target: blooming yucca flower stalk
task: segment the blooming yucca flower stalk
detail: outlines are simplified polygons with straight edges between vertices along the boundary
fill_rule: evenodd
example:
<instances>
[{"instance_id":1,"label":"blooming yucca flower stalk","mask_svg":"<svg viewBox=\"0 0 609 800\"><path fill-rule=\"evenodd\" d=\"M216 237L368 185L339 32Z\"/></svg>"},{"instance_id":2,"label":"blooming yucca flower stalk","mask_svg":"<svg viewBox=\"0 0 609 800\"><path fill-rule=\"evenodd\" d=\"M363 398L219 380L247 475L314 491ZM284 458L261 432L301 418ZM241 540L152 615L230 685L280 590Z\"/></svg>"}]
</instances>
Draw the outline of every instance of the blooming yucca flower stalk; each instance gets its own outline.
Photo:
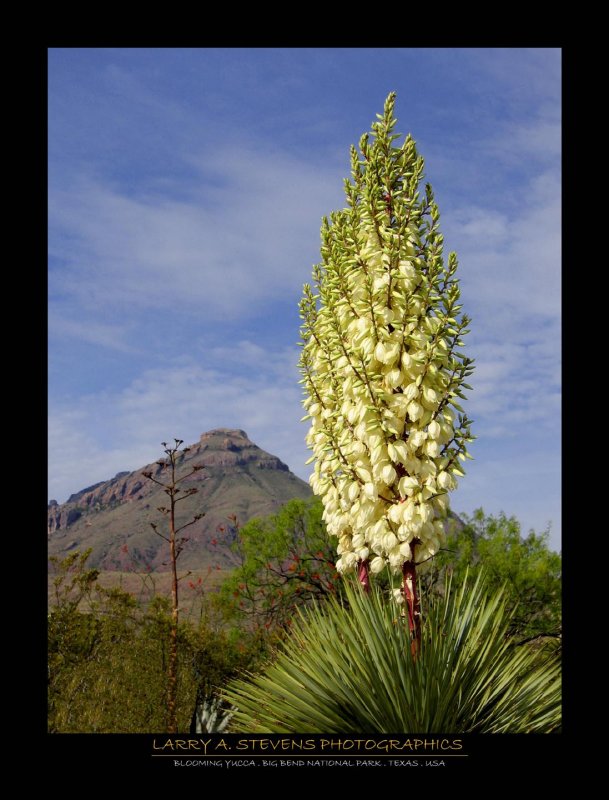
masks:
<instances>
[{"instance_id":1,"label":"blooming yucca flower stalk","mask_svg":"<svg viewBox=\"0 0 609 800\"><path fill-rule=\"evenodd\" d=\"M423 162L410 135L399 148L393 144L401 136L393 133L395 94L391 92L377 121L351 152L352 181L344 180L348 207L322 220L321 263L313 268L314 288L306 283L300 307L303 320L301 369L306 396L304 403L311 426L306 439L316 464L309 483L322 500L328 532L338 537L338 570L343 573L356 570L366 589L370 576L388 568L394 573L402 572L408 619L415 646L421 634L415 568L429 561L441 546L448 507L447 493L456 487L456 478L464 474L460 462L468 458L466 443L472 441L469 421L458 402L474 363L459 350L470 320L460 312L456 254L443 258L443 238L438 228L439 214L429 183L422 192Z\"/></svg>"}]
</instances>

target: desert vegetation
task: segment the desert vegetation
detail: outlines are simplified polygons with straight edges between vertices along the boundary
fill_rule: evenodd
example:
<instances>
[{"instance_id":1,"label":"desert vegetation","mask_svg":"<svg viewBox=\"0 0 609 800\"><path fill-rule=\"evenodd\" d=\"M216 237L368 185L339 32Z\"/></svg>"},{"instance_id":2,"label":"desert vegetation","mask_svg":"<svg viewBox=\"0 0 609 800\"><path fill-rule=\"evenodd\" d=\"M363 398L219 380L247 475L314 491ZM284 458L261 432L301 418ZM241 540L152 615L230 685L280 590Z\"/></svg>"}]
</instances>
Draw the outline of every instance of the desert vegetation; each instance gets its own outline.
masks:
<instances>
[{"instance_id":1,"label":"desert vegetation","mask_svg":"<svg viewBox=\"0 0 609 800\"><path fill-rule=\"evenodd\" d=\"M321 557L319 547L328 547L319 499L290 501L277 515L251 521L240 529L235 540L231 531L226 534L235 549L243 548L241 564L218 584L201 576L181 582L182 612L178 629L177 730L189 731L195 708L222 696L233 678L242 684L244 674L263 674L284 650L295 626L300 627L299 610L318 609L319 614L329 601L334 625L338 608L348 617L346 578L339 578L332 561ZM130 589L101 586L98 570L87 568L87 551L51 561L53 591L48 618L49 656L49 731L54 732L157 732L167 730L166 680L171 628L171 602L162 580L141 590L143 578L134 573ZM525 650L553 670L561 646L561 557L549 548L547 532L523 536L517 519L485 514L481 509L459 523L421 583L423 613L434 603L445 603L447 582L455 588L471 583L484 568L489 593L502 588L500 630L508 635L514 650ZM400 605L385 604L385 612L400 618ZM235 717L229 723L233 730L245 729L241 718ZM262 559L257 546L269 548ZM293 569L294 565L306 564L306 571ZM389 599L389 585L381 589Z\"/></svg>"}]
</instances>

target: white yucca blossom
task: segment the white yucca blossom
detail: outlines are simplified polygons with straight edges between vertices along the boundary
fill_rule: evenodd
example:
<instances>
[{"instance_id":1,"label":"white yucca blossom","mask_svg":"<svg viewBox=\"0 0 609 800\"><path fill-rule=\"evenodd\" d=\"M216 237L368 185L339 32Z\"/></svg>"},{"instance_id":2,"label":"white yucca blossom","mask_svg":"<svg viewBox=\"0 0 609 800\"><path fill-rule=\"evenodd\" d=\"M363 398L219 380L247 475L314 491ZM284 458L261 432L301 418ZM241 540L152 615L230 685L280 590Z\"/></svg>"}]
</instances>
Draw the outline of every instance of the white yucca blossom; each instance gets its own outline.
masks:
<instances>
[{"instance_id":1,"label":"white yucca blossom","mask_svg":"<svg viewBox=\"0 0 609 800\"><path fill-rule=\"evenodd\" d=\"M374 575L388 566L396 573L406 563L425 564L441 547L448 508L447 492L455 489L463 470L458 460L467 457L466 443L472 441L469 422L458 402L473 364L460 350L469 320L460 313L456 255L452 252L444 264L443 238L438 229L439 214L429 184L421 191L423 164L409 135L400 147L394 147L394 94L386 100L384 113L374 125L372 143L366 133L360 141L360 153L352 147L352 182L346 181L347 208L324 219L322 227L322 263L314 268L315 290L306 284L301 305L303 350L300 364L306 393L304 404L311 427L305 441L313 451L314 471L309 481L315 493L322 497L327 531L338 538L338 571L348 572L364 562Z\"/></svg>"}]
</instances>

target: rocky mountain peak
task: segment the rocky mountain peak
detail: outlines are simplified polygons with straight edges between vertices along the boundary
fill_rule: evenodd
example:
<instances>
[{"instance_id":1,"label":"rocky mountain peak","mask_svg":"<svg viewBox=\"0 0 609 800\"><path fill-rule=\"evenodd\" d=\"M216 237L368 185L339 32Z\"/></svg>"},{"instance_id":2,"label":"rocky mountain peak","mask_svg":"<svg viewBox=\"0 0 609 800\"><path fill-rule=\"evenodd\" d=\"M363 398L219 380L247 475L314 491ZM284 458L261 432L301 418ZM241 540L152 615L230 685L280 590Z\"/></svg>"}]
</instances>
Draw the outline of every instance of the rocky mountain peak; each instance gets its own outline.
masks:
<instances>
[{"instance_id":1,"label":"rocky mountain peak","mask_svg":"<svg viewBox=\"0 0 609 800\"><path fill-rule=\"evenodd\" d=\"M224 523L229 514L236 514L241 524L254 516L263 516L274 512L289 499L309 496L311 492L307 484L295 476L280 459L257 446L242 429L218 428L202 434L199 440L185 449L178 464L178 474L186 475L184 486L197 488L197 492L180 504L180 513L185 515L205 512L204 518L188 529L190 543L184 552L184 561L190 568L198 563L208 541L214 538L216 527ZM71 495L65 504L49 503L48 515L49 552L59 555L75 548L93 547L92 563L106 569L122 569L121 547L129 543L129 553L135 545L152 564L163 562L162 540L151 532L150 522L158 519L157 507L166 504L166 496L159 486L146 478L145 473L150 472L160 481L165 474L163 468L156 462L131 472L120 471L113 478L89 486ZM192 473L195 466L204 468Z\"/></svg>"},{"instance_id":2,"label":"rocky mountain peak","mask_svg":"<svg viewBox=\"0 0 609 800\"><path fill-rule=\"evenodd\" d=\"M252 443L245 431L241 429L221 428L217 428L201 434L200 441L203 442L208 442L219 437L237 440L244 440L249 443Z\"/></svg>"}]
</instances>

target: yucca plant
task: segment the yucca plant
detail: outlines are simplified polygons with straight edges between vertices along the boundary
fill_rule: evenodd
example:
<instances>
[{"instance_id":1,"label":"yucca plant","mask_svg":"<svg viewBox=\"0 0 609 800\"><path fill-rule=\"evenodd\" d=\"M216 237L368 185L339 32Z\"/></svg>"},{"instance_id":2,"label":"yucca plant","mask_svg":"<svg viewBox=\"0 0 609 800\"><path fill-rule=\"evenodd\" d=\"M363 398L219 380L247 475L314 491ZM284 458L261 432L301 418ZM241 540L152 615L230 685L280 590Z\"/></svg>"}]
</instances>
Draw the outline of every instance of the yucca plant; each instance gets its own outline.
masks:
<instances>
[{"instance_id":1,"label":"yucca plant","mask_svg":"<svg viewBox=\"0 0 609 800\"><path fill-rule=\"evenodd\" d=\"M423 185L424 163L410 134L398 147L396 134L395 93L390 93L376 122L351 151L351 180L345 181L347 207L324 218L321 231L321 263L314 267L312 285L305 284L300 309L303 321L300 364L309 428L307 439L315 466L309 484L322 499L328 532L338 538L336 569L342 573L356 572L365 588L379 572L401 573L413 648L418 649L421 621L417 589L417 572L426 568L444 541L449 492L455 489L472 440L471 423L458 401L471 386L465 382L473 370L473 361L462 352L470 320L461 310L456 253L443 256L443 237L439 229L439 212L430 183Z\"/></svg>"},{"instance_id":2,"label":"yucca plant","mask_svg":"<svg viewBox=\"0 0 609 800\"><path fill-rule=\"evenodd\" d=\"M482 574L474 581L468 578L458 587L448 586L444 597L430 596L425 612L420 653L411 655L409 631L400 605L391 602L376 588L366 595L357 584L346 586L347 611L336 599L302 613L276 659L262 674L231 682L224 695L237 709L231 723L232 729L245 732L312 733L536 733L557 731L560 724L560 665L558 653L519 646L506 635L511 615L503 590L487 591Z\"/></svg>"}]
</instances>

